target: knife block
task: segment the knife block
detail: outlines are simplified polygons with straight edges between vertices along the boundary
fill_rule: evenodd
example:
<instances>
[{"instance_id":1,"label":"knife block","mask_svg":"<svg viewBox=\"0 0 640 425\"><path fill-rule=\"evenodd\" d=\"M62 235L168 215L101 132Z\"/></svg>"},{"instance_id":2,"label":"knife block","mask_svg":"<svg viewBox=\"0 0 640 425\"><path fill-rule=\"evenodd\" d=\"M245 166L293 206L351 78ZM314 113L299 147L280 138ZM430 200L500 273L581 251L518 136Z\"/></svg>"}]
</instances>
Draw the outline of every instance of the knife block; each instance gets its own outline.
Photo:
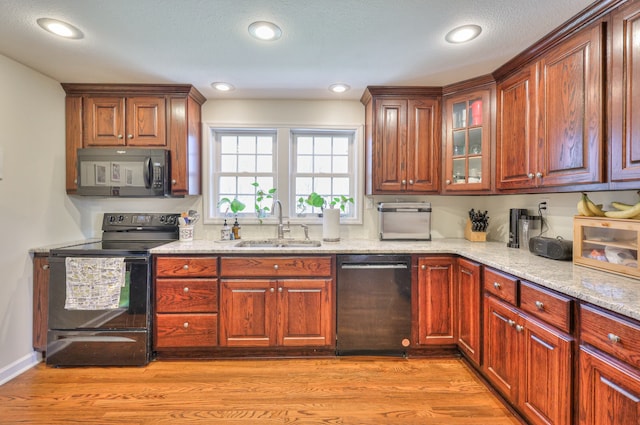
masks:
<instances>
[{"instance_id":1,"label":"knife block","mask_svg":"<svg viewBox=\"0 0 640 425\"><path fill-rule=\"evenodd\" d=\"M465 228L464 235L465 239L466 239L473 242L485 242L486 240L486 233L488 232L484 232L472 231L472 224L470 219L467 219L466 227Z\"/></svg>"}]
</instances>

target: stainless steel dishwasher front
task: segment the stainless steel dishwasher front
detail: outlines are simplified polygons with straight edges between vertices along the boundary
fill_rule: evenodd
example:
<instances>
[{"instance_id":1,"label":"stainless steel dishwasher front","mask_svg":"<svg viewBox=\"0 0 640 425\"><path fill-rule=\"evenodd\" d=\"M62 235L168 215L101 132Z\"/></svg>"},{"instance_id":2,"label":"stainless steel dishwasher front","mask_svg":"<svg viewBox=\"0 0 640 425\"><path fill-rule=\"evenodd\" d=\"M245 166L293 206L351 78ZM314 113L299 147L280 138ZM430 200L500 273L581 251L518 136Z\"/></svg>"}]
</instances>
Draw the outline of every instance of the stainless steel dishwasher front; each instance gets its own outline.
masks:
<instances>
[{"instance_id":1,"label":"stainless steel dishwasher front","mask_svg":"<svg viewBox=\"0 0 640 425\"><path fill-rule=\"evenodd\" d=\"M404 255L337 255L337 332L336 351L338 355L405 355L410 343L411 331L411 257Z\"/></svg>"}]
</instances>

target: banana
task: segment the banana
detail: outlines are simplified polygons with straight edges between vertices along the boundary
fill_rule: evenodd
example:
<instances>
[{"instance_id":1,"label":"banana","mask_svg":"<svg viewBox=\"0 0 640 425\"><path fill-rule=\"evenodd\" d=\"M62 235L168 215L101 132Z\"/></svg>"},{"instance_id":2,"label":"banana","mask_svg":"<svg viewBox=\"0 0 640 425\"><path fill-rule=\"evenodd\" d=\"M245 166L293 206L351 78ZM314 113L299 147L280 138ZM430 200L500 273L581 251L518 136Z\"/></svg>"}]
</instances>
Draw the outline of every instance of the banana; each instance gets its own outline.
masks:
<instances>
[{"instance_id":1,"label":"banana","mask_svg":"<svg viewBox=\"0 0 640 425\"><path fill-rule=\"evenodd\" d=\"M586 193L583 193L584 199L585 199L585 203L588 209L595 216L601 217L605 216L605 214L599 206L589 199Z\"/></svg>"},{"instance_id":2,"label":"banana","mask_svg":"<svg viewBox=\"0 0 640 425\"><path fill-rule=\"evenodd\" d=\"M594 215L588 207L587 205L586 198L586 194L583 193L580 199L577 204L577 210L579 215L582 216L592 217Z\"/></svg>"},{"instance_id":3,"label":"banana","mask_svg":"<svg viewBox=\"0 0 640 425\"><path fill-rule=\"evenodd\" d=\"M611 204L615 209L620 210L627 210L633 207L633 205L614 201L615 202L611 202Z\"/></svg>"},{"instance_id":4,"label":"banana","mask_svg":"<svg viewBox=\"0 0 640 425\"><path fill-rule=\"evenodd\" d=\"M624 219L633 218L636 216L640 215L640 201L630 208L625 210L613 211L608 211L604 213L606 217L613 218L622 218Z\"/></svg>"}]
</instances>

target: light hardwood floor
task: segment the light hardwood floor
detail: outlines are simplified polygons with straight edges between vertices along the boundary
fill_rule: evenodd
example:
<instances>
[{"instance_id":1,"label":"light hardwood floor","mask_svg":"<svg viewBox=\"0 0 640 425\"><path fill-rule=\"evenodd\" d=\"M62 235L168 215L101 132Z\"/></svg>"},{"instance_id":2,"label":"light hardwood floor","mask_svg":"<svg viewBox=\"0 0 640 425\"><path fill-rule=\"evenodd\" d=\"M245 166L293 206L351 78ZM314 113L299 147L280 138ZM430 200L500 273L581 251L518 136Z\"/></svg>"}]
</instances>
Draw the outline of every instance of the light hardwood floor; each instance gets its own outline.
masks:
<instances>
[{"instance_id":1,"label":"light hardwood floor","mask_svg":"<svg viewBox=\"0 0 640 425\"><path fill-rule=\"evenodd\" d=\"M502 425L519 423L474 375L465 363L458 359L410 359L375 357L342 357L323 359L156 361L146 367L106 368L51 368L41 364L0 387L0 424L183 424L345 424L350 425L373 424L447 424Z\"/></svg>"}]
</instances>

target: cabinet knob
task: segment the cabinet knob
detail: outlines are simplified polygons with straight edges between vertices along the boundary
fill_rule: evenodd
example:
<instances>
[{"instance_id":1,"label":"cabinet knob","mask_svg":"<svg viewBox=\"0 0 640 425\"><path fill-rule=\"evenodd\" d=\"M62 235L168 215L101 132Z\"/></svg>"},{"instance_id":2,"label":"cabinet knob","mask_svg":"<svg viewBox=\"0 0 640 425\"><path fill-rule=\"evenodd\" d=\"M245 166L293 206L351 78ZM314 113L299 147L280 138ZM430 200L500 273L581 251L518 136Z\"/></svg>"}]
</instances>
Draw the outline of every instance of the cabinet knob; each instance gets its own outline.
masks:
<instances>
[{"instance_id":1,"label":"cabinet knob","mask_svg":"<svg viewBox=\"0 0 640 425\"><path fill-rule=\"evenodd\" d=\"M189 292L189 288L188 287L184 287L183 290L184 293L188 293Z\"/></svg>"},{"instance_id":2,"label":"cabinet knob","mask_svg":"<svg viewBox=\"0 0 640 425\"><path fill-rule=\"evenodd\" d=\"M406 185L407 182L404 178L401 182L402 185Z\"/></svg>"},{"instance_id":3,"label":"cabinet knob","mask_svg":"<svg viewBox=\"0 0 640 425\"><path fill-rule=\"evenodd\" d=\"M450 185L451 184L451 180L447 179L446 182L447 185Z\"/></svg>"},{"instance_id":4,"label":"cabinet knob","mask_svg":"<svg viewBox=\"0 0 640 425\"><path fill-rule=\"evenodd\" d=\"M185 329L189 327L189 323L188 322L184 322L183 325L183 326Z\"/></svg>"},{"instance_id":5,"label":"cabinet knob","mask_svg":"<svg viewBox=\"0 0 640 425\"><path fill-rule=\"evenodd\" d=\"M533 179L534 178L534 174L532 173L530 173L526 176L530 179Z\"/></svg>"},{"instance_id":6,"label":"cabinet knob","mask_svg":"<svg viewBox=\"0 0 640 425\"><path fill-rule=\"evenodd\" d=\"M535 301L535 305L538 310L544 310L544 303L540 301Z\"/></svg>"},{"instance_id":7,"label":"cabinet knob","mask_svg":"<svg viewBox=\"0 0 640 425\"><path fill-rule=\"evenodd\" d=\"M273 287L272 286L269 290L269 292L274 293L274 291L275 291Z\"/></svg>"},{"instance_id":8,"label":"cabinet knob","mask_svg":"<svg viewBox=\"0 0 640 425\"><path fill-rule=\"evenodd\" d=\"M422 264L424 265L421 265L421 270L426 270L426 265Z\"/></svg>"},{"instance_id":9,"label":"cabinet knob","mask_svg":"<svg viewBox=\"0 0 640 425\"><path fill-rule=\"evenodd\" d=\"M410 185L413 185L414 184L414 180L410 179L409 182Z\"/></svg>"},{"instance_id":10,"label":"cabinet knob","mask_svg":"<svg viewBox=\"0 0 640 425\"><path fill-rule=\"evenodd\" d=\"M186 265L183 265L182 269L184 270L188 270L189 269L189 265L188 264L184 264Z\"/></svg>"},{"instance_id":11,"label":"cabinet knob","mask_svg":"<svg viewBox=\"0 0 640 425\"><path fill-rule=\"evenodd\" d=\"M42 267L43 270L48 270L50 268L49 264L43 264Z\"/></svg>"},{"instance_id":12,"label":"cabinet knob","mask_svg":"<svg viewBox=\"0 0 640 425\"><path fill-rule=\"evenodd\" d=\"M279 287L278 290L279 293L282 293L283 292L283 288L281 287Z\"/></svg>"},{"instance_id":13,"label":"cabinet knob","mask_svg":"<svg viewBox=\"0 0 640 425\"><path fill-rule=\"evenodd\" d=\"M543 174L541 172L537 172L536 175L537 178L542 178L543 176Z\"/></svg>"},{"instance_id":14,"label":"cabinet knob","mask_svg":"<svg viewBox=\"0 0 640 425\"><path fill-rule=\"evenodd\" d=\"M122 134L118 134L117 138L119 139L123 139L123 135Z\"/></svg>"},{"instance_id":15,"label":"cabinet knob","mask_svg":"<svg viewBox=\"0 0 640 425\"><path fill-rule=\"evenodd\" d=\"M273 266L274 270L278 270L279 268L280 267L276 264Z\"/></svg>"},{"instance_id":16,"label":"cabinet knob","mask_svg":"<svg viewBox=\"0 0 640 425\"><path fill-rule=\"evenodd\" d=\"M507 322L510 327L514 327L515 325L515 321L510 319L509 318L508 322Z\"/></svg>"},{"instance_id":17,"label":"cabinet knob","mask_svg":"<svg viewBox=\"0 0 640 425\"><path fill-rule=\"evenodd\" d=\"M615 344L620 342L621 340L621 338L619 336L612 333L609 333L607 336L610 341L611 342Z\"/></svg>"},{"instance_id":18,"label":"cabinet knob","mask_svg":"<svg viewBox=\"0 0 640 425\"><path fill-rule=\"evenodd\" d=\"M516 325L515 328L517 332L522 332L524 329L525 328L521 325Z\"/></svg>"},{"instance_id":19,"label":"cabinet knob","mask_svg":"<svg viewBox=\"0 0 640 425\"><path fill-rule=\"evenodd\" d=\"M74 179L74 184L78 185L76 184L78 183L77 179Z\"/></svg>"},{"instance_id":20,"label":"cabinet knob","mask_svg":"<svg viewBox=\"0 0 640 425\"><path fill-rule=\"evenodd\" d=\"M499 290L501 288L501 284L497 282L494 282L493 285L495 289Z\"/></svg>"},{"instance_id":21,"label":"cabinet knob","mask_svg":"<svg viewBox=\"0 0 640 425\"><path fill-rule=\"evenodd\" d=\"M178 182L174 179L172 179L171 182L172 185L176 185L177 183Z\"/></svg>"},{"instance_id":22,"label":"cabinet knob","mask_svg":"<svg viewBox=\"0 0 640 425\"><path fill-rule=\"evenodd\" d=\"M132 134L128 134L127 137L129 139L133 139L133 135Z\"/></svg>"}]
</instances>

